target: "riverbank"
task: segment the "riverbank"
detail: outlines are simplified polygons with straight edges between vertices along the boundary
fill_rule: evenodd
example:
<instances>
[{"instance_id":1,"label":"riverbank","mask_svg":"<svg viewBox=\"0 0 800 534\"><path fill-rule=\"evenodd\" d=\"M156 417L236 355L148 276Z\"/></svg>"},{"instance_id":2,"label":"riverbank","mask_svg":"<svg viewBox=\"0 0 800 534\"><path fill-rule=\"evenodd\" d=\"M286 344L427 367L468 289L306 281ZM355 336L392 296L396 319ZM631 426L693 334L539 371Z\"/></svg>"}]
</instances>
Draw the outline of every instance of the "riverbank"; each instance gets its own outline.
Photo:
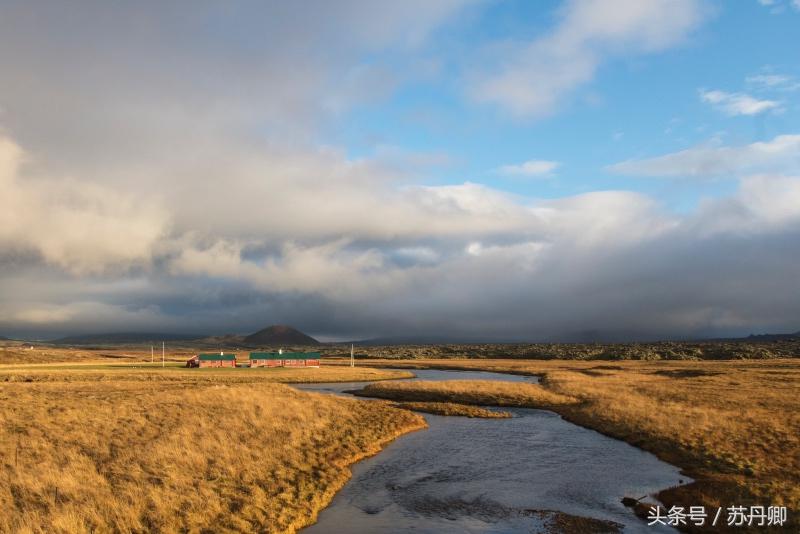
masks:
<instances>
[{"instance_id":1,"label":"riverbank","mask_svg":"<svg viewBox=\"0 0 800 534\"><path fill-rule=\"evenodd\" d=\"M349 465L380 451L385 444L401 435L425 427L422 416L389 405L299 391L278 382L341 381L394 378L405 375L371 369L309 369L244 372L232 370L50 369L0 369L0 464L7 476L0 477L0 532L42 532L71 533L112 531L171 532L214 530L237 532L292 532L311 523L350 477Z\"/></svg>"},{"instance_id":2,"label":"riverbank","mask_svg":"<svg viewBox=\"0 0 800 534\"><path fill-rule=\"evenodd\" d=\"M399 402L395 403L391 403L392 406L413 411L445 416L454 416L474 418L495 419L511 418L512 414L505 411L491 410L477 406L447 402Z\"/></svg>"},{"instance_id":3,"label":"riverbank","mask_svg":"<svg viewBox=\"0 0 800 534\"><path fill-rule=\"evenodd\" d=\"M451 381L422 381L379 383L370 384L352 393L358 396L379 398L404 402L447 403L483 406L520 407L549 409L579 403L577 398L552 392L537 384L505 382L486 380L455 380Z\"/></svg>"},{"instance_id":4,"label":"riverbank","mask_svg":"<svg viewBox=\"0 0 800 534\"><path fill-rule=\"evenodd\" d=\"M668 506L704 506L714 509L719 506L781 505L789 508L789 515L795 527L800 503L800 387L800 363L796 360L701 362L601 362L494 360L447 360L409 361L371 361L370 365L412 368L478 370L540 375L543 391L577 402L554 402L529 385L523 387L531 393L526 400L517 398L514 404L553 410L570 421L630 443L682 468L696 483L662 491L658 496ZM369 394L404 401L439 401L502 405L503 397L496 388L509 389L509 385L484 386L477 391L462 384L408 382L369 385ZM510 386L512 390L523 391L521 386Z\"/></svg>"}]
</instances>

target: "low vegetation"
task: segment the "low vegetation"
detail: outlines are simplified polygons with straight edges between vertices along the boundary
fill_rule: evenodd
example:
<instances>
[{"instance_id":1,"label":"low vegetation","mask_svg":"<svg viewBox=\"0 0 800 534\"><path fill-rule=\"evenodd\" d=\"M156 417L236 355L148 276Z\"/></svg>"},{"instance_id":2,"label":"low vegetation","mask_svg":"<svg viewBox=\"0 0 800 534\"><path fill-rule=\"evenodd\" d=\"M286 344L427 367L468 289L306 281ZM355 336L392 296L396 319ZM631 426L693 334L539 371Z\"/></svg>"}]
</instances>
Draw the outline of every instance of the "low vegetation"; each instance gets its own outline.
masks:
<instances>
[{"instance_id":1,"label":"low vegetation","mask_svg":"<svg viewBox=\"0 0 800 534\"><path fill-rule=\"evenodd\" d=\"M572 421L636 445L683 469L696 483L663 491L658 497L668 505L704 505L708 507L739 505L786 505L796 529L800 507L800 360L720 361L629 361L610 364L594 361L443 360L392 362L392 366L412 368L437 368L494 371L542 375L542 389L548 396L528 384L505 383L504 387L466 382L432 382L382 383L369 386L364 392L397 400L432 400L483 405L524 405L552 409ZM390 362L373 362L374 366Z\"/></svg>"},{"instance_id":2,"label":"low vegetation","mask_svg":"<svg viewBox=\"0 0 800 534\"><path fill-rule=\"evenodd\" d=\"M0 532L31 533L131 532L292 532L310 523L350 476L348 465L379 450L381 445L397 436L425 426L421 415L391 407L388 403L368 402L300 391L269 380L306 381L309 370L267 370L256 373L191 370L129 370L0 370L0 431ZM328 380L354 379L352 369L320 370ZM384 372L361 369L356 374L388 377Z\"/></svg>"},{"instance_id":3,"label":"low vegetation","mask_svg":"<svg viewBox=\"0 0 800 534\"><path fill-rule=\"evenodd\" d=\"M488 418L492 419L507 418L511 418L512 414L506 411L492 410L476 406L446 402L400 402L391 404L396 407L421 412L446 416L458 416L474 418Z\"/></svg>"},{"instance_id":4,"label":"low vegetation","mask_svg":"<svg viewBox=\"0 0 800 534\"><path fill-rule=\"evenodd\" d=\"M739 340L720 340L700 342L604 343L467 344L359 346L356 355L357 359L494 359L633 360L711 360L800 358L800 332L794 336L772 336L747 338ZM150 346L146 344L126 346L116 345L72 346L0 340L0 364L17 364L75 362L117 362L138 363L149 362L151 358ZM195 353L224 349L245 356L252 350L258 350L255 346L243 345L240 336L223 336L196 341L168 341L166 358L168 362L183 362ZM326 357L349 357L350 346L330 344L313 346ZM285 350L309 350L308 346L286 346ZM160 347L155 348L155 360L160 361Z\"/></svg>"},{"instance_id":5,"label":"low vegetation","mask_svg":"<svg viewBox=\"0 0 800 534\"><path fill-rule=\"evenodd\" d=\"M95 363L116 364L151 363L151 356L154 363L161 364L161 346L155 347L152 353L149 345L131 346L110 345L106 346L79 346L75 347L32 342L0 341L0 365L54 364L61 363ZM186 346L168 345L165 357L167 363L184 363L191 356L198 353L198 347ZM243 357L250 353L242 352ZM225 350L232 350L226 346Z\"/></svg>"},{"instance_id":6,"label":"low vegetation","mask_svg":"<svg viewBox=\"0 0 800 534\"><path fill-rule=\"evenodd\" d=\"M795 338L768 340L747 340L692 342L612 343L557 343L414 345L359 346L357 357L367 359L440 359L463 358L496 359L629 360L712 360L796 358L800 357L800 333ZM350 347L330 347L325 350L326 354L345 356Z\"/></svg>"},{"instance_id":7,"label":"low vegetation","mask_svg":"<svg viewBox=\"0 0 800 534\"><path fill-rule=\"evenodd\" d=\"M371 384L354 393L360 396L373 397L408 402L445 403L457 403L489 406L550 408L577 403L576 398L555 393L537 384L480 380L453 380L451 381L424 381L386 382Z\"/></svg>"},{"instance_id":8,"label":"low vegetation","mask_svg":"<svg viewBox=\"0 0 800 534\"><path fill-rule=\"evenodd\" d=\"M121 365L88 365L0 366L0 382L42 382L129 381L154 381L181 384L199 384L236 383L243 384L268 382L301 383L371 381L413 377L413 373L406 371L391 371L364 367L356 368L325 366L318 368L216 368L188 369L172 364L166 367L143 365L139 366Z\"/></svg>"}]
</instances>

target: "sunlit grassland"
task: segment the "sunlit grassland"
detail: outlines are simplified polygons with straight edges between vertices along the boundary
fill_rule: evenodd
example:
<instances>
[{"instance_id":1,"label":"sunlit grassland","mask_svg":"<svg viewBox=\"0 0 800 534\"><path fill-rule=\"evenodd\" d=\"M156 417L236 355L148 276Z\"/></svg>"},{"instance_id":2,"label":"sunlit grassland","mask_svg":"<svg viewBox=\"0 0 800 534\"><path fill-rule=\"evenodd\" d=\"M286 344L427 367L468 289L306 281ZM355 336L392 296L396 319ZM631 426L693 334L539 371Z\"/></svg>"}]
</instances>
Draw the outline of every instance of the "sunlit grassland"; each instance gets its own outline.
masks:
<instances>
[{"instance_id":1,"label":"sunlit grassland","mask_svg":"<svg viewBox=\"0 0 800 534\"><path fill-rule=\"evenodd\" d=\"M371 365L415 368L439 368L509 372L542 375L542 385L489 382L468 385L461 381L438 382L384 383L370 386L370 393L386 398L407 401L443 401L476 404L526 406L552 409L572 421L636 445L681 468L698 482L662 492L659 497L667 504L719 506L742 505L787 505L795 522L800 511L800 360L778 360L680 361L631 361L609 362L586 361L484 360L371 361Z\"/></svg>"},{"instance_id":2,"label":"sunlit grassland","mask_svg":"<svg viewBox=\"0 0 800 534\"><path fill-rule=\"evenodd\" d=\"M495 410L491 410L477 406L447 402L398 402L391 405L405 409L438 415L449 416L456 416L474 418L481 418L494 419L511 418L512 414L505 411Z\"/></svg>"},{"instance_id":3,"label":"sunlit grassland","mask_svg":"<svg viewBox=\"0 0 800 534\"><path fill-rule=\"evenodd\" d=\"M384 442L425 425L421 416L389 405L299 391L276 381L326 381L388 378L392 374L370 369L270 369L236 370L174 369L0 369L0 532L291 532L311 522L349 477L348 465L379 450Z\"/></svg>"},{"instance_id":4,"label":"sunlit grassland","mask_svg":"<svg viewBox=\"0 0 800 534\"><path fill-rule=\"evenodd\" d=\"M408 402L437 403L462 403L472 405L511 407L526 407L549 408L577 403L576 398L555 393L542 386L536 384L482 380L453 380L451 381L423 381L371 384L354 393L360 396L373 397Z\"/></svg>"},{"instance_id":5,"label":"sunlit grassland","mask_svg":"<svg viewBox=\"0 0 800 534\"><path fill-rule=\"evenodd\" d=\"M54 365L18 365L0 366L0 382L81 381L154 381L176 383L249 383L272 382L299 383L369 381L412 377L413 373L406 371L388 371L365 367L355 368L324 366L317 368L217 368L188 369L177 364L170 364L163 368L159 366L122 364L109 365L105 364L58 364Z\"/></svg>"},{"instance_id":6,"label":"sunlit grassland","mask_svg":"<svg viewBox=\"0 0 800 534\"><path fill-rule=\"evenodd\" d=\"M15 364L49 364L67 362L71 364L90 363L149 363L151 359L151 351L147 346L128 347L108 347L104 348L82 347L71 347L42 344L24 344L17 342L0 342L0 365ZM191 356L197 353L197 349L186 347L168 346L165 355L165 361L170 362L183 362ZM161 346L152 352L152 358L159 366L161 363Z\"/></svg>"}]
</instances>

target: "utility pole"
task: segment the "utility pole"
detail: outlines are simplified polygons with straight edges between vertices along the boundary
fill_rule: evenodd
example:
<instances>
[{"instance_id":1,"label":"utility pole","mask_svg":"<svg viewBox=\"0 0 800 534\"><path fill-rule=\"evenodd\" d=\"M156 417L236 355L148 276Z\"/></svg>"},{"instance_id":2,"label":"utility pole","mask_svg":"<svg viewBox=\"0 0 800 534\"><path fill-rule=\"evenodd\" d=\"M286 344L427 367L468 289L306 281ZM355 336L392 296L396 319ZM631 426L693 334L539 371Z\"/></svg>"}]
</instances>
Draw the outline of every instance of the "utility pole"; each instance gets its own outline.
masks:
<instances>
[{"instance_id":1,"label":"utility pole","mask_svg":"<svg viewBox=\"0 0 800 534\"><path fill-rule=\"evenodd\" d=\"M351 360L350 358L351 367L354 367L354 344L351 344Z\"/></svg>"},{"instance_id":2,"label":"utility pole","mask_svg":"<svg viewBox=\"0 0 800 534\"><path fill-rule=\"evenodd\" d=\"M162 341L162 369L165 365L165 343L166 342Z\"/></svg>"},{"instance_id":3,"label":"utility pole","mask_svg":"<svg viewBox=\"0 0 800 534\"><path fill-rule=\"evenodd\" d=\"M151 364L154 363L154 348L151 344Z\"/></svg>"}]
</instances>

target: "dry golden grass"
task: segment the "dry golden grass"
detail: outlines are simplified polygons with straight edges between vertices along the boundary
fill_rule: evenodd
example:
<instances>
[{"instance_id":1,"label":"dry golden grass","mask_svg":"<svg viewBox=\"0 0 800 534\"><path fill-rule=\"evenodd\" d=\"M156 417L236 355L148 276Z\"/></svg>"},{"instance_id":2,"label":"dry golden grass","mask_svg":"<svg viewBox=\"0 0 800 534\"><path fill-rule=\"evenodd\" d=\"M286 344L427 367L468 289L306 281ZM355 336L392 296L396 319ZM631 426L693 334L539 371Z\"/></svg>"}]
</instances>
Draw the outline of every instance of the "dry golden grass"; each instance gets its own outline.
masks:
<instances>
[{"instance_id":1,"label":"dry golden grass","mask_svg":"<svg viewBox=\"0 0 800 534\"><path fill-rule=\"evenodd\" d=\"M70 363L87 363L94 362L117 363L150 362L151 358L150 348L142 346L136 347L70 347L44 344L1 341L0 346L0 365L13 364L48 364L69 362ZM168 347L165 360L169 362L183 362L197 352L197 349L184 347ZM155 352L155 359L159 364L161 360L160 345Z\"/></svg>"},{"instance_id":2,"label":"dry golden grass","mask_svg":"<svg viewBox=\"0 0 800 534\"><path fill-rule=\"evenodd\" d=\"M659 497L667 504L719 506L742 505L787 505L795 528L800 514L800 359L781 360L681 361L626 361L622 362L506 360L450 360L371 362L375 365L415 368L437 368L494 371L542 375L542 385L552 394L579 400L574 404L543 403L539 406L552 409L572 421L631 443L683 468L697 483L662 492ZM461 389L415 382L404 384L376 384L370 388L400 391L403 399L420 398L494 405L492 400ZM447 388L447 394L433 394L437 388ZM417 388L422 394L414 396L409 388ZM512 389L523 385L508 383ZM534 397L530 405L538 405Z\"/></svg>"},{"instance_id":3,"label":"dry golden grass","mask_svg":"<svg viewBox=\"0 0 800 534\"><path fill-rule=\"evenodd\" d=\"M511 407L553 407L574 404L577 399L550 391L536 384L478 380L454 380L446 381L383 382L368 385L354 394L361 396L374 397L408 402L457 403L480 405Z\"/></svg>"},{"instance_id":4,"label":"dry golden grass","mask_svg":"<svg viewBox=\"0 0 800 534\"><path fill-rule=\"evenodd\" d=\"M458 416L474 418L486 418L495 419L512 417L512 413L496 410L491 410L475 406L446 402L400 402L391 404L396 407L421 412L447 416Z\"/></svg>"},{"instance_id":5,"label":"dry golden grass","mask_svg":"<svg viewBox=\"0 0 800 534\"><path fill-rule=\"evenodd\" d=\"M383 380L413 377L410 371L390 371L364 367L358 368L323 366L319 368L218 368L188 369L172 365L165 368L154 366L77 364L75 365L52 365L0 366L0 382L29 382L56 381L60 382L81 381L154 381L193 384L206 383L213 384L222 381L229 383L256 383L267 382L300 383L365 381Z\"/></svg>"},{"instance_id":6,"label":"dry golden grass","mask_svg":"<svg viewBox=\"0 0 800 534\"><path fill-rule=\"evenodd\" d=\"M298 391L284 385L266 382L268 372L259 373L261 380L242 383L236 379L257 373L188 370L140 373L61 370L37 371L37 381L0 381L0 531L25 533L138 532L291 532L311 522L349 477L348 465L379 450L382 444L403 433L422 427L425 421L418 414L393 408L386 403L367 402ZM341 380L350 370L331 371ZM5 376L19 376L20 371L4 371ZM280 370L303 374L307 370Z\"/></svg>"}]
</instances>

